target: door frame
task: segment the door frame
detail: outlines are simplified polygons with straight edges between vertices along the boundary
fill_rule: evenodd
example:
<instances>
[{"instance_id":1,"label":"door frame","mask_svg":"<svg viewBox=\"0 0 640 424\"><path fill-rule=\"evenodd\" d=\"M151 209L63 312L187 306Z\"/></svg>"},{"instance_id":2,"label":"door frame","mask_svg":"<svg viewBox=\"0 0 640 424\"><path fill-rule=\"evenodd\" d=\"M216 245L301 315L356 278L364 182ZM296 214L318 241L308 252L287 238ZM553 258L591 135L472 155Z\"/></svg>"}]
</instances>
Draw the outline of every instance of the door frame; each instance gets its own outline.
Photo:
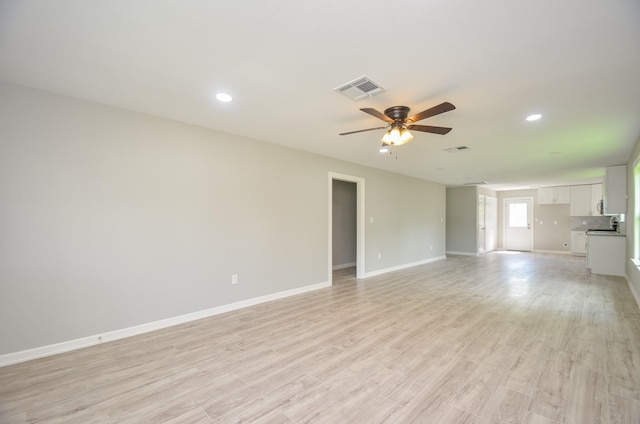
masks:
<instances>
[{"instance_id":1,"label":"door frame","mask_svg":"<svg viewBox=\"0 0 640 424\"><path fill-rule=\"evenodd\" d=\"M534 249L535 244L534 233L535 233L534 228L535 221L534 216L534 212L535 206L534 199L531 195L530 197L511 197L503 198L503 207L502 244L503 250L508 250L506 244L508 222L507 215L507 203L510 201L531 201L530 220L531 231L530 233L531 251L535 250Z\"/></svg>"},{"instance_id":2,"label":"door frame","mask_svg":"<svg viewBox=\"0 0 640 424\"><path fill-rule=\"evenodd\" d=\"M360 177L332 172L328 172L328 280L333 282L332 274L333 272L333 259L332 254L333 248L332 244L333 240L332 234L333 226L332 214L333 208L333 181L335 180L356 183L356 278L364 278L365 274L365 256L364 252L365 244L365 179Z\"/></svg>"},{"instance_id":3,"label":"door frame","mask_svg":"<svg viewBox=\"0 0 640 424\"><path fill-rule=\"evenodd\" d=\"M478 255L482 255L486 253L486 195L482 194L478 194L477 207L477 226L476 224L477 232L477 245L476 250Z\"/></svg>"}]
</instances>

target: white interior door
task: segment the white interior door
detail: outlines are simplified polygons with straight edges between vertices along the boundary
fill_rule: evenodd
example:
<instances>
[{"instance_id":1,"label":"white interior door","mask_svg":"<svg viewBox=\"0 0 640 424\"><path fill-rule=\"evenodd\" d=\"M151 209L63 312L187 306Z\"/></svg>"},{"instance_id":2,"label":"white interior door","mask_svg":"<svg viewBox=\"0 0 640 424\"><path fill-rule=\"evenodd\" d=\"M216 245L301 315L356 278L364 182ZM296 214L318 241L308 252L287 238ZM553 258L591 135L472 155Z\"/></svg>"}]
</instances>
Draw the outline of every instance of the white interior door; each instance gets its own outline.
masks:
<instances>
[{"instance_id":1,"label":"white interior door","mask_svg":"<svg viewBox=\"0 0 640 424\"><path fill-rule=\"evenodd\" d=\"M478 229L477 234L478 232L478 247L477 245L478 254L483 254L486 250L486 234L485 211L485 195L480 194L478 197L478 220L477 225Z\"/></svg>"},{"instance_id":2,"label":"white interior door","mask_svg":"<svg viewBox=\"0 0 640 424\"><path fill-rule=\"evenodd\" d=\"M497 237L498 215L498 202L496 197L486 196L485 201L485 251L488 252L494 251L497 247Z\"/></svg>"},{"instance_id":3,"label":"white interior door","mask_svg":"<svg viewBox=\"0 0 640 424\"><path fill-rule=\"evenodd\" d=\"M497 202L497 198L480 194L479 193L478 198L478 254L494 251L497 247L497 225L498 219Z\"/></svg>"},{"instance_id":4,"label":"white interior door","mask_svg":"<svg viewBox=\"0 0 640 424\"><path fill-rule=\"evenodd\" d=\"M533 219L532 198L521 198L519 199L513 198L511 199L505 199L504 227L504 246L506 250L531 251L533 244L533 236L532 225Z\"/></svg>"}]
</instances>

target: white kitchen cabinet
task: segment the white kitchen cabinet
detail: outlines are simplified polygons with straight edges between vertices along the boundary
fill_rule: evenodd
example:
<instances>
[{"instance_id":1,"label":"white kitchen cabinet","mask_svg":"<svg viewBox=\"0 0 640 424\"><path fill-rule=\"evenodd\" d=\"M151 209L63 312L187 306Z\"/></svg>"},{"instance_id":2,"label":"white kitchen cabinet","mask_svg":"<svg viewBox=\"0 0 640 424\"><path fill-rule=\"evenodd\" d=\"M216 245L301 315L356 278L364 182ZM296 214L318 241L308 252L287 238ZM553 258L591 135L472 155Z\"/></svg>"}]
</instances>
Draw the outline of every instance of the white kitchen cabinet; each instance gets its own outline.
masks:
<instances>
[{"instance_id":1,"label":"white kitchen cabinet","mask_svg":"<svg viewBox=\"0 0 640 424\"><path fill-rule=\"evenodd\" d=\"M558 187L544 187L538 189L538 203L542 205L547 204L570 204L571 194L570 186L560 186Z\"/></svg>"},{"instance_id":2,"label":"white kitchen cabinet","mask_svg":"<svg viewBox=\"0 0 640 424\"><path fill-rule=\"evenodd\" d=\"M581 256L586 256L586 235L584 231L571 231L570 247L570 251L572 255Z\"/></svg>"},{"instance_id":3,"label":"white kitchen cabinet","mask_svg":"<svg viewBox=\"0 0 640 424\"><path fill-rule=\"evenodd\" d=\"M595 184L591 185L587 185L571 186L571 197L570 216L592 216L601 215L601 212L599 204L602 198L602 184Z\"/></svg>"},{"instance_id":4,"label":"white kitchen cabinet","mask_svg":"<svg viewBox=\"0 0 640 424\"><path fill-rule=\"evenodd\" d=\"M553 204L554 194L554 188L552 187L544 187L538 189L538 203L541 204Z\"/></svg>"},{"instance_id":5,"label":"white kitchen cabinet","mask_svg":"<svg viewBox=\"0 0 640 424\"><path fill-rule=\"evenodd\" d=\"M607 167L605 171L604 190L604 215L611 215L626 214L626 202L627 198L626 187L626 165L615 166Z\"/></svg>"},{"instance_id":6,"label":"white kitchen cabinet","mask_svg":"<svg viewBox=\"0 0 640 424\"><path fill-rule=\"evenodd\" d=\"M591 197L592 201L591 205L592 209L592 216L602 215L603 211L603 184L594 184L590 186L592 190Z\"/></svg>"},{"instance_id":7,"label":"white kitchen cabinet","mask_svg":"<svg viewBox=\"0 0 640 424\"><path fill-rule=\"evenodd\" d=\"M578 186L571 186L571 191L570 216L591 216L591 185L580 185Z\"/></svg>"},{"instance_id":8,"label":"white kitchen cabinet","mask_svg":"<svg viewBox=\"0 0 640 424\"><path fill-rule=\"evenodd\" d=\"M619 235L595 235L589 234L587 237L587 265L593 274L599 274L621 276L625 276L626 237Z\"/></svg>"}]
</instances>

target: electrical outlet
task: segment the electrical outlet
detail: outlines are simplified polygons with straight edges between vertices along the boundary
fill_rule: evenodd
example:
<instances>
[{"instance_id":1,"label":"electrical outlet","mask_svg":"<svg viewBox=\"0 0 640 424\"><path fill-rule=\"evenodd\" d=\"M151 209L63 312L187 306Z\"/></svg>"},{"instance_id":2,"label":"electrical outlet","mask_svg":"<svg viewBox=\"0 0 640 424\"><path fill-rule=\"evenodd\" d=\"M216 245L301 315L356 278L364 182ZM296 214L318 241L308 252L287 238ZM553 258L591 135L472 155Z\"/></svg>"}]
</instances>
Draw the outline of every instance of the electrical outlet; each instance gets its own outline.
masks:
<instances>
[{"instance_id":1,"label":"electrical outlet","mask_svg":"<svg viewBox=\"0 0 640 424\"><path fill-rule=\"evenodd\" d=\"M382 255L380 251L378 254L378 259L381 259Z\"/></svg>"},{"instance_id":2,"label":"electrical outlet","mask_svg":"<svg viewBox=\"0 0 640 424\"><path fill-rule=\"evenodd\" d=\"M238 284L238 274L233 274L231 280L231 284Z\"/></svg>"}]
</instances>

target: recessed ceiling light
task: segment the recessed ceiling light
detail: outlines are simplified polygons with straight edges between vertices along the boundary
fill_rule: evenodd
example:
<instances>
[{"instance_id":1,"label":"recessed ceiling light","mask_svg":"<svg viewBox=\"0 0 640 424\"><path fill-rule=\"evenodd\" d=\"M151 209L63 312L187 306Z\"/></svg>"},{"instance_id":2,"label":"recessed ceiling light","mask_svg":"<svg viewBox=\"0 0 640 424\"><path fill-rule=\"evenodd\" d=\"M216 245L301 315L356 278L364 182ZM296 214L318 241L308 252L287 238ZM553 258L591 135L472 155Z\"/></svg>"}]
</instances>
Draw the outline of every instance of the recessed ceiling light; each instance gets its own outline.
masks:
<instances>
[{"instance_id":1,"label":"recessed ceiling light","mask_svg":"<svg viewBox=\"0 0 640 424\"><path fill-rule=\"evenodd\" d=\"M232 98L229 94L223 93L219 93L215 95L217 99L222 102L229 102L233 99Z\"/></svg>"},{"instance_id":2,"label":"recessed ceiling light","mask_svg":"<svg viewBox=\"0 0 640 424\"><path fill-rule=\"evenodd\" d=\"M389 152L389 149L386 147L381 147L379 150L380 153L385 153Z\"/></svg>"},{"instance_id":3,"label":"recessed ceiling light","mask_svg":"<svg viewBox=\"0 0 640 424\"><path fill-rule=\"evenodd\" d=\"M534 121L538 120L543 116L540 114L534 114L527 116L526 120L529 121Z\"/></svg>"}]
</instances>

